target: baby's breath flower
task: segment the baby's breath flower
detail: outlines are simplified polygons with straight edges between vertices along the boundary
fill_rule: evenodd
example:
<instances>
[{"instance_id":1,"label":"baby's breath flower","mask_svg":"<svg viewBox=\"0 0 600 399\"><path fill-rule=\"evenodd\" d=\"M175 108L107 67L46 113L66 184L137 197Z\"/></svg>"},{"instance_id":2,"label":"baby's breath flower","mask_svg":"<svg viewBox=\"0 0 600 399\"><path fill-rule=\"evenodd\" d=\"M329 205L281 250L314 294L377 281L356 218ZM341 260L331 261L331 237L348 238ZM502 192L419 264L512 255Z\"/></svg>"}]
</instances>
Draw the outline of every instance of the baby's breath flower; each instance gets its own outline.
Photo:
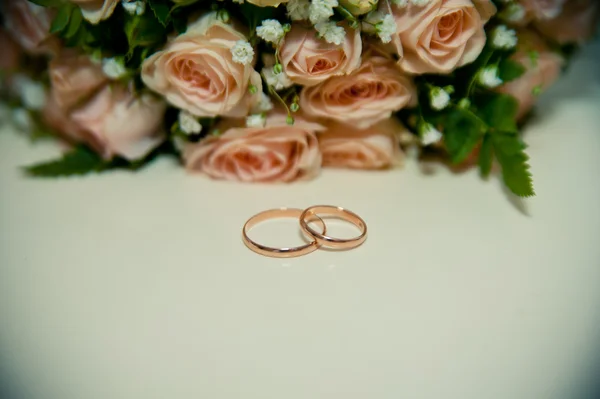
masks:
<instances>
[{"instance_id":1,"label":"baby's breath flower","mask_svg":"<svg viewBox=\"0 0 600 399\"><path fill-rule=\"evenodd\" d=\"M397 27L396 23L392 15L388 14L376 25L376 30L378 35L380 39L383 43L389 43L392 39L392 35L396 33Z\"/></svg>"},{"instance_id":2,"label":"baby's breath flower","mask_svg":"<svg viewBox=\"0 0 600 399\"><path fill-rule=\"evenodd\" d=\"M119 79L126 75L127 71L122 61L118 59L113 57L114 58L106 58L102 60L102 69L105 75L112 79Z\"/></svg>"},{"instance_id":3,"label":"baby's breath flower","mask_svg":"<svg viewBox=\"0 0 600 399\"><path fill-rule=\"evenodd\" d=\"M246 126L249 127L264 127L266 122L266 117L262 114L252 114L254 115L249 115L246 119Z\"/></svg>"},{"instance_id":4,"label":"baby's breath flower","mask_svg":"<svg viewBox=\"0 0 600 399\"><path fill-rule=\"evenodd\" d=\"M137 1L123 0L122 5L126 12L130 15L143 15L145 11L146 7L146 5L144 1L139 0Z\"/></svg>"},{"instance_id":5,"label":"baby's breath flower","mask_svg":"<svg viewBox=\"0 0 600 399\"><path fill-rule=\"evenodd\" d=\"M526 10L521 4L517 3L510 3L502 12L499 16L505 20L512 23L516 23L521 22L525 18L526 14Z\"/></svg>"},{"instance_id":6,"label":"baby's breath flower","mask_svg":"<svg viewBox=\"0 0 600 399\"><path fill-rule=\"evenodd\" d=\"M315 28L320 35L329 43L339 45L343 43L346 33L343 27L339 26L333 21L329 21L325 22L320 22L315 24Z\"/></svg>"},{"instance_id":7,"label":"baby's breath flower","mask_svg":"<svg viewBox=\"0 0 600 399\"><path fill-rule=\"evenodd\" d=\"M264 93L264 92L260 92L260 97L258 101L254 106L252 109L252 113L260 113L267 112L273 109L273 104L269 96Z\"/></svg>"},{"instance_id":8,"label":"baby's breath flower","mask_svg":"<svg viewBox=\"0 0 600 399\"><path fill-rule=\"evenodd\" d=\"M431 107L436 110L440 110L445 109L448 105L450 101L450 97L448 93L443 89L439 87L432 87L429 93Z\"/></svg>"},{"instance_id":9,"label":"baby's breath flower","mask_svg":"<svg viewBox=\"0 0 600 399\"><path fill-rule=\"evenodd\" d=\"M248 41L242 40L238 40L235 44L231 49L232 56L232 60L237 63L245 65L251 64L253 60L254 55L254 51L252 47Z\"/></svg>"},{"instance_id":10,"label":"baby's breath flower","mask_svg":"<svg viewBox=\"0 0 600 399\"><path fill-rule=\"evenodd\" d=\"M292 86L293 82L289 78L286 73L282 71L279 73L275 73L274 67L266 67L262 69L262 73L267 84L275 90L278 91Z\"/></svg>"},{"instance_id":11,"label":"baby's breath flower","mask_svg":"<svg viewBox=\"0 0 600 399\"><path fill-rule=\"evenodd\" d=\"M421 127L420 132L421 141L422 145L427 146L439 142L443 137L442 133L437 130L434 126L428 123L424 123Z\"/></svg>"},{"instance_id":12,"label":"baby's breath flower","mask_svg":"<svg viewBox=\"0 0 600 399\"><path fill-rule=\"evenodd\" d=\"M517 44L517 38L516 31L508 28L504 25L500 25L496 28L495 28L492 34L492 46L499 49L509 49L514 48Z\"/></svg>"},{"instance_id":13,"label":"baby's breath flower","mask_svg":"<svg viewBox=\"0 0 600 399\"><path fill-rule=\"evenodd\" d=\"M199 134L202 130L202 126L199 122L197 118L188 112L183 110L179 112L178 118L179 126L181 131L187 134Z\"/></svg>"},{"instance_id":14,"label":"baby's breath flower","mask_svg":"<svg viewBox=\"0 0 600 399\"><path fill-rule=\"evenodd\" d=\"M312 23L315 24L326 21L334 14L333 8L338 6L338 0L313 0L310 5L309 10L309 18Z\"/></svg>"},{"instance_id":15,"label":"baby's breath flower","mask_svg":"<svg viewBox=\"0 0 600 399\"><path fill-rule=\"evenodd\" d=\"M308 0L290 0L286 5L288 17L293 21L309 19L309 15L310 3Z\"/></svg>"},{"instance_id":16,"label":"baby's breath flower","mask_svg":"<svg viewBox=\"0 0 600 399\"><path fill-rule=\"evenodd\" d=\"M256 32L259 37L268 42L274 43L278 43L283 37L285 33L282 24L278 20L272 19L267 19L262 21L261 25L256 28Z\"/></svg>"},{"instance_id":17,"label":"baby's breath flower","mask_svg":"<svg viewBox=\"0 0 600 399\"><path fill-rule=\"evenodd\" d=\"M499 71L497 66L493 65L492 66L488 66L484 68L479 72L478 79L479 83L484 87L493 88L497 87L503 83L503 82L498 75Z\"/></svg>"}]
</instances>

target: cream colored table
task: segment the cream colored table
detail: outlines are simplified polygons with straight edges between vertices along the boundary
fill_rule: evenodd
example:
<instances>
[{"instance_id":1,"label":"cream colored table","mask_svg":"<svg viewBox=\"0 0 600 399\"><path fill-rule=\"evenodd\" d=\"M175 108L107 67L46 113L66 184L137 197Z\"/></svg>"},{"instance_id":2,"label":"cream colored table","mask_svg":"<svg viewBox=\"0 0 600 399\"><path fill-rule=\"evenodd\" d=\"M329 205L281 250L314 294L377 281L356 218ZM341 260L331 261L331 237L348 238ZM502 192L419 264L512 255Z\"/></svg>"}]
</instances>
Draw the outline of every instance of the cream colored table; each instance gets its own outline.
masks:
<instances>
[{"instance_id":1,"label":"cream colored table","mask_svg":"<svg viewBox=\"0 0 600 399\"><path fill-rule=\"evenodd\" d=\"M576 399L592 379L600 355L600 44L584 53L562 81L543 97L540 118L526 132L538 197L521 203L508 198L498 181L481 182L475 170L458 176L440 168L425 173L412 161L402 170L378 173L326 171L315 181L284 186L242 185L189 176L166 159L135 175L125 172L60 180L31 180L20 175L18 166L55 156L60 150L48 142L32 145L13 131L0 131L0 372L3 388L35 399L399 399ZM362 214L371 229L363 247L349 252L320 252L298 259L280 260L261 257L246 249L240 239L241 226L253 213L276 206L306 206L317 203L339 204ZM262 226L255 234L276 244L300 240L292 222Z\"/></svg>"}]
</instances>

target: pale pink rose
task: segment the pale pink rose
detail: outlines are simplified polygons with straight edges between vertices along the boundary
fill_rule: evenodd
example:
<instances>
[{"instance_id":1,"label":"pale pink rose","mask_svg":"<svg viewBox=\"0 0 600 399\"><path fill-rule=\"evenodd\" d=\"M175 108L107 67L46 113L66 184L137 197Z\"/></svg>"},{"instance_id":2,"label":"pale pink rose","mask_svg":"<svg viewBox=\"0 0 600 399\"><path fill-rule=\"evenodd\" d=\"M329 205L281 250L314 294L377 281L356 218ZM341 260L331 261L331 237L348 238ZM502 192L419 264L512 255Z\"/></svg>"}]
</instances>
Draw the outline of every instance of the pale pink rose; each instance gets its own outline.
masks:
<instances>
[{"instance_id":1,"label":"pale pink rose","mask_svg":"<svg viewBox=\"0 0 600 399\"><path fill-rule=\"evenodd\" d=\"M428 4L421 6L414 5L411 1L406 7L393 6L392 9L398 30L391 40L399 57L399 64L406 71L413 74L436 73L446 74L457 68L472 62L478 57L486 43L486 35L484 29L484 25L495 12L496 8L490 0L431 0Z\"/></svg>"},{"instance_id":2,"label":"pale pink rose","mask_svg":"<svg viewBox=\"0 0 600 399\"><path fill-rule=\"evenodd\" d=\"M415 105L417 100L415 87L411 79L404 74L393 60L377 55L368 56L360 67L349 75L335 76L315 86L304 88L300 94L300 107L306 115L317 118L328 118L361 129L366 128L382 120L390 118L392 113L410 105Z\"/></svg>"},{"instance_id":3,"label":"pale pink rose","mask_svg":"<svg viewBox=\"0 0 600 399\"><path fill-rule=\"evenodd\" d=\"M100 64L93 63L88 56L67 50L62 52L49 63L49 73L52 89L52 93L58 105L64 109L69 109L77 105L91 96L106 83L108 79L103 72Z\"/></svg>"},{"instance_id":4,"label":"pale pink rose","mask_svg":"<svg viewBox=\"0 0 600 399\"><path fill-rule=\"evenodd\" d=\"M542 38L532 31L524 31L519 33L519 49L512 58L521 64L526 68L526 72L516 80L508 82L500 87L498 91L514 96L519 102L519 107L517 119L523 119L535 104L539 93L545 90L553 84L560 75L563 66L565 61L560 55L549 50ZM535 52L536 56L532 58L532 52Z\"/></svg>"},{"instance_id":5,"label":"pale pink rose","mask_svg":"<svg viewBox=\"0 0 600 399\"><path fill-rule=\"evenodd\" d=\"M521 5L523 6L526 11L528 15L535 19L539 20L550 19L554 18L560 14L562 10L564 4L567 3L567 0L520 0Z\"/></svg>"},{"instance_id":6,"label":"pale pink rose","mask_svg":"<svg viewBox=\"0 0 600 399\"><path fill-rule=\"evenodd\" d=\"M574 43L581 44L592 37L596 29L600 14L600 2L597 0L569 0L564 5L562 13L552 19L536 21L535 26L540 32L561 44Z\"/></svg>"},{"instance_id":7,"label":"pale pink rose","mask_svg":"<svg viewBox=\"0 0 600 399\"><path fill-rule=\"evenodd\" d=\"M98 152L102 151L101 145L98 140L81 126L70 118L68 112L57 103L54 96L50 95L48 98L42 111L42 119L45 125L70 143L85 143Z\"/></svg>"},{"instance_id":8,"label":"pale pink rose","mask_svg":"<svg viewBox=\"0 0 600 399\"><path fill-rule=\"evenodd\" d=\"M232 60L231 48L240 40L246 40L245 36L231 25L220 22L215 13L210 13L188 28L187 32L173 39L165 48L146 59L142 66L142 79L149 88L165 96L168 102L197 116L204 117L226 116L231 117L242 117L247 115L251 107L258 101L262 86L260 75L254 69L252 65L243 65ZM248 91L250 83L257 88L257 94L253 95Z\"/></svg>"},{"instance_id":9,"label":"pale pink rose","mask_svg":"<svg viewBox=\"0 0 600 399\"><path fill-rule=\"evenodd\" d=\"M5 30L0 28L0 49L2 49L2 54L0 57L0 72L14 72L19 68L21 56L21 49L19 46Z\"/></svg>"},{"instance_id":10,"label":"pale pink rose","mask_svg":"<svg viewBox=\"0 0 600 399\"><path fill-rule=\"evenodd\" d=\"M76 140L85 142L94 148L106 159L110 159L117 154L129 160L140 159L149 153L164 140L163 127L163 119L166 108L164 102L149 94L135 94L130 90L124 87L107 85L96 95L82 106L69 113L65 113L58 105L57 109L63 111L62 115L58 113L57 120L53 122L58 126L63 125L62 132Z\"/></svg>"},{"instance_id":11,"label":"pale pink rose","mask_svg":"<svg viewBox=\"0 0 600 399\"><path fill-rule=\"evenodd\" d=\"M318 134L319 144L322 154L324 167L330 167L360 169L379 169L388 168L401 162L403 154L400 149L398 138L401 133L407 129L396 119L392 117L381 121L366 129L359 129L335 122L329 123L325 132Z\"/></svg>"},{"instance_id":12,"label":"pale pink rose","mask_svg":"<svg viewBox=\"0 0 600 399\"><path fill-rule=\"evenodd\" d=\"M348 74L359 67L361 61L362 43L359 29L352 29L345 26L346 34L343 44L337 45L328 43L323 39L318 38L314 29L298 24L294 24L290 32L286 34L285 38L279 49L280 60L285 72L293 82L307 86L315 85L333 76Z\"/></svg>"},{"instance_id":13,"label":"pale pink rose","mask_svg":"<svg viewBox=\"0 0 600 399\"><path fill-rule=\"evenodd\" d=\"M0 3L0 9L4 17L4 23L7 30L25 51L31 54L53 54L56 50L58 45L58 41L50 35L49 30L55 13L52 9L39 6L26 0L2 0Z\"/></svg>"},{"instance_id":14,"label":"pale pink rose","mask_svg":"<svg viewBox=\"0 0 600 399\"><path fill-rule=\"evenodd\" d=\"M103 20L107 19L111 16L115 8L122 0L71 0L71 2L79 6L81 10L83 17L92 24L96 24Z\"/></svg>"},{"instance_id":15,"label":"pale pink rose","mask_svg":"<svg viewBox=\"0 0 600 399\"><path fill-rule=\"evenodd\" d=\"M228 127L233 121L225 122L218 126L223 133L220 137L210 136L198 143L188 145L183 153L187 170L202 172L216 179L234 180L246 182L289 182L294 180L311 178L319 173L321 165L321 156L315 131L322 129L321 125L304 121L298 118L292 126L285 124L285 114L275 113L268 117L265 127Z\"/></svg>"}]
</instances>

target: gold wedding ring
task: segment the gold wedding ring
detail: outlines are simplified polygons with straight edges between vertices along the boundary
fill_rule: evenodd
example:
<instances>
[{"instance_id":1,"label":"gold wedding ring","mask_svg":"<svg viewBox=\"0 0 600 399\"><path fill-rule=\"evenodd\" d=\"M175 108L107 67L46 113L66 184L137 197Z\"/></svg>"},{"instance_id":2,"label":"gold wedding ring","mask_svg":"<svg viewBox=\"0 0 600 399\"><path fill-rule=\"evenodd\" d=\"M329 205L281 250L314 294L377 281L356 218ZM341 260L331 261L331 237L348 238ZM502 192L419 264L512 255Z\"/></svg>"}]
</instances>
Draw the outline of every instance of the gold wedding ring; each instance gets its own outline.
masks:
<instances>
[{"instance_id":1,"label":"gold wedding ring","mask_svg":"<svg viewBox=\"0 0 600 399\"><path fill-rule=\"evenodd\" d=\"M326 205L318 205L307 208L300 216L300 225L303 231L315 239L320 245L336 249L349 249L358 247L366 240L367 234L367 226L364 220L355 213L341 207ZM310 227L307 221L319 215L324 216L332 216L336 218L344 220L354 225L360 230L360 234L356 237L349 239L336 238L325 235L325 232L320 233Z\"/></svg>"},{"instance_id":2,"label":"gold wedding ring","mask_svg":"<svg viewBox=\"0 0 600 399\"><path fill-rule=\"evenodd\" d=\"M364 220L356 214L342 207L326 205L316 205L303 210L292 208L281 208L264 211L253 216L244 225L242 231L242 240L247 247L254 252L268 257L285 258L297 257L308 254L323 246L338 249L348 249L355 248L363 244L367 236L367 226ZM291 218L298 218L302 232L308 237L312 238L311 242L305 245L295 247L273 248L255 242L248 237L248 232L256 225L267 220L281 218ZM348 222L356 226L360 231L359 236L349 239L344 239L327 236L325 223L319 215L331 216ZM319 225L321 232L317 231L308 224L314 221Z\"/></svg>"},{"instance_id":3,"label":"gold wedding ring","mask_svg":"<svg viewBox=\"0 0 600 399\"><path fill-rule=\"evenodd\" d=\"M303 211L302 209L286 208L278 208L265 211L257 214L250 218L245 224L242 230L242 237L243 241L248 248L257 253L268 257L287 258L296 257L308 254L316 250L321 245L314 239L308 244L296 247L273 248L255 242L249 238L247 234L251 228L258 224L267 220L281 218L299 218ZM321 228L323 234L327 233L325 224L321 218L315 215L307 222L315 221Z\"/></svg>"}]
</instances>

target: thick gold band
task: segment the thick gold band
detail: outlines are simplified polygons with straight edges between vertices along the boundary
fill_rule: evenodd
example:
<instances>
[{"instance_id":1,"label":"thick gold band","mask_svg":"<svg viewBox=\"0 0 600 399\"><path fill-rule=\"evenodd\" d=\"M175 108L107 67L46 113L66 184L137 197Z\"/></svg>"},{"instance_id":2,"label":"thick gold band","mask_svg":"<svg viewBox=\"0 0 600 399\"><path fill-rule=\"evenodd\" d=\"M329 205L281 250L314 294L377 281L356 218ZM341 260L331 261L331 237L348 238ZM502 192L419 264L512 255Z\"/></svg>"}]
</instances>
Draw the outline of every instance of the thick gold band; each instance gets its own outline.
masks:
<instances>
[{"instance_id":1,"label":"thick gold band","mask_svg":"<svg viewBox=\"0 0 600 399\"><path fill-rule=\"evenodd\" d=\"M319 248L320 244L309 234L307 236L313 238L312 242L302 246L286 248L274 248L262 245L255 242L250 239L247 234L250 229L256 225L267 220L279 218L296 218L297 221L304 210L291 208L280 208L265 211L257 214L250 218L245 224L242 230L242 238L244 243L248 248L257 253L265 256L281 258L288 258L300 256L308 254ZM327 233L325 224L321 218L315 215L307 216L308 221L307 226L311 221L315 221L321 228L323 234Z\"/></svg>"},{"instance_id":2,"label":"thick gold band","mask_svg":"<svg viewBox=\"0 0 600 399\"><path fill-rule=\"evenodd\" d=\"M314 238L322 246L338 249L348 249L358 247L366 240L367 234L367 226L363 219L356 214L348 210L341 207L326 205L319 205L307 208L300 216L300 224L303 231ZM308 223L318 214L332 216L344 220L353 224L362 232L359 236L351 239L341 239L327 236L325 231L320 233L311 228Z\"/></svg>"}]
</instances>

